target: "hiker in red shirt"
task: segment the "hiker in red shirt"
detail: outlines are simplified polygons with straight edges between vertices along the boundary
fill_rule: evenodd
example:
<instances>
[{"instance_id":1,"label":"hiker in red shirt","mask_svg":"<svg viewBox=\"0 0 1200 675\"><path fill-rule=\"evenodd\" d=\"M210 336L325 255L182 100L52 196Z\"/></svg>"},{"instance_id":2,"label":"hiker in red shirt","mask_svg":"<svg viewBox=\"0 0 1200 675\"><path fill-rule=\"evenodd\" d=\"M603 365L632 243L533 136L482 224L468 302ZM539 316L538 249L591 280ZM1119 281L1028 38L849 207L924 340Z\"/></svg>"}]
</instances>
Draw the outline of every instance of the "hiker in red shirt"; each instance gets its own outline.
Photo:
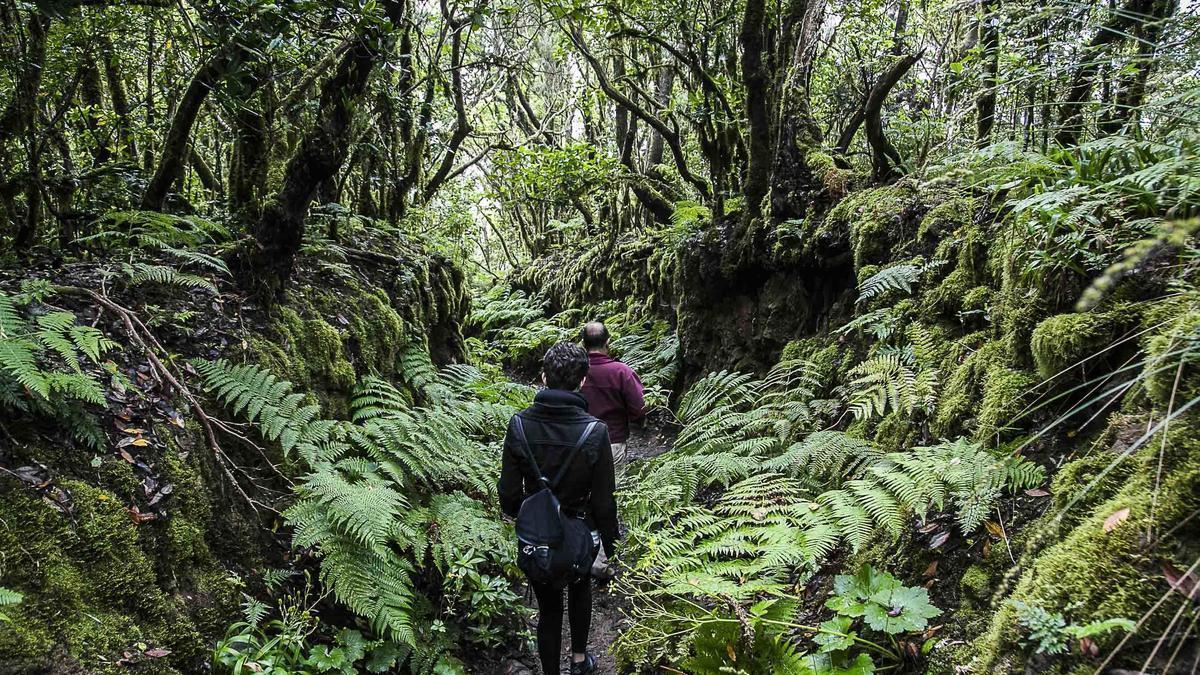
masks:
<instances>
[{"instance_id":1,"label":"hiker in red shirt","mask_svg":"<svg viewBox=\"0 0 1200 675\"><path fill-rule=\"evenodd\" d=\"M583 327L582 336L583 347L588 351L589 371L580 391L588 403L588 412L605 423L609 429L614 465L620 473L627 459L627 444L630 422L641 419L645 414L644 392L642 383L634 371L627 365L609 356L608 351L609 332L602 322L590 322Z\"/></svg>"}]
</instances>

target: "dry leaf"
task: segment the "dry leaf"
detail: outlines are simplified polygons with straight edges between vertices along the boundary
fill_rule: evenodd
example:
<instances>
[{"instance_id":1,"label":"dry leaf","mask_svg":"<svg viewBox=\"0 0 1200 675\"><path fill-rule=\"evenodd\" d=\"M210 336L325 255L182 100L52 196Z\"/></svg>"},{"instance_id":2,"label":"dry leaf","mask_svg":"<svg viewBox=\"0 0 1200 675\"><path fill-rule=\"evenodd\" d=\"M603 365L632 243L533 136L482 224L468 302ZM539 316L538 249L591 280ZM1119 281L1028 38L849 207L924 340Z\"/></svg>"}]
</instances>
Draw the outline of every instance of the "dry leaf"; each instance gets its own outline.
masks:
<instances>
[{"instance_id":1,"label":"dry leaf","mask_svg":"<svg viewBox=\"0 0 1200 675\"><path fill-rule=\"evenodd\" d=\"M1106 533L1111 532L1129 517L1130 513L1130 509L1127 507L1119 510L1113 513L1106 518L1103 524L1103 528Z\"/></svg>"},{"instance_id":2,"label":"dry leaf","mask_svg":"<svg viewBox=\"0 0 1200 675\"><path fill-rule=\"evenodd\" d=\"M1003 539L1005 538L1003 528L996 522L988 520L989 521L985 521L985 527L990 534L998 538Z\"/></svg>"},{"instance_id":3,"label":"dry leaf","mask_svg":"<svg viewBox=\"0 0 1200 675\"><path fill-rule=\"evenodd\" d=\"M726 651L730 661L736 662L737 655L732 644L726 644Z\"/></svg>"},{"instance_id":4,"label":"dry leaf","mask_svg":"<svg viewBox=\"0 0 1200 675\"><path fill-rule=\"evenodd\" d=\"M1078 642L1081 653L1093 657L1098 657L1100 652L1099 648L1091 638L1083 637Z\"/></svg>"},{"instance_id":5,"label":"dry leaf","mask_svg":"<svg viewBox=\"0 0 1200 675\"><path fill-rule=\"evenodd\" d=\"M171 651L166 649L160 648L153 648L145 651L145 655L154 658L161 658L171 654Z\"/></svg>"},{"instance_id":6,"label":"dry leaf","mask_svg":"<svg viewBox=\"0 0 1200 675\"><path fill-rule=\"evenodd\" d=\"M1042 488L1025 489L1024 492L1027 496L1034 497L1045 497L1051 495L1048 491Z\"/></svg>"},{"instance_id":7,"label":"dry leaf","mask_svg":"<svg viewBox=\"0 0 1200 675\"><path fill-rule=\"evenodd\" d=\"M119 454L126 461L131 464L135 464L136 462L135 458L127 451L121 450Z\"/></svg>"},{"instance_id":8,"label":"dry leaf","mask_svg":"<svg viewBox=\"0 0 1200 675\"><path fill-rule=\"evenodd\" d=\"M922 575L926 578L930 578L936 575L938 564L938 560L932 560L929 564Z\"/></svg>"},{"instance_id":9,"label":"dry leaf","mask_svg":"<svg viewBox=\"0 0 1200 675\"><path fill-rule=\"evenodd\" d=\"M931 541L930 548L935 549L939 548L947 542L950 536L949 531L943 531L933 537Z\"/></svg>"},{"instance_id":10,"label":"dry leaf","mask_svg":"<svg viewBox=\"0 0 1200 675\"><path fill-rule=\"evenodd\" d=\"M1162 570L1164 575L1171 587L1186 596L1192 598L1197 598L1197 586L1200 582L1194 573L1190 572L1185 573L1181 572L1176 568L1167 562L1162 562Z\"/></svg>"},{"instance_id":11,"label":"dry leaf","mask_svg":"<svg viewBox=\"0 0 1200 675\"><path fill-rule=\"evenodd\" d=\"M122 429L123 432L130 435L141 435L145 433L145 430L135 427L129 427Z\"/></svg>"},{"instance_id":12,"label":"dry leaf","mask_svg":"<svg viewBox=\"0 0 1200 675\"><path fill-rule=\"evenodd\" d=\"M149 446L151 444L149 440L144 438L140 438L133 439L132 445L136 446L141 447Z\"/></svg>"}]
</instances>

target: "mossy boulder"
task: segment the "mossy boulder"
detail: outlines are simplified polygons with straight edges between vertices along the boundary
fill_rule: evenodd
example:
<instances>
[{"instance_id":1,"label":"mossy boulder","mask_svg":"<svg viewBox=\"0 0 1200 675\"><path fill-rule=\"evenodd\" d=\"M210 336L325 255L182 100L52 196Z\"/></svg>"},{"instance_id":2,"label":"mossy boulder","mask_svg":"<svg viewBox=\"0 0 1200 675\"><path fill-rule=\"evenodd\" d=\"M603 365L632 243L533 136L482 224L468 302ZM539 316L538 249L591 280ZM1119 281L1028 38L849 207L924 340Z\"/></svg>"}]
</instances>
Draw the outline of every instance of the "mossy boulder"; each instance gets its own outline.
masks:
<instances>
[{"instance_id":1,"label":"mossy boulder","mask_svg":"<svg viewBox=\"0 0 1200 675\"><path fill-rule=\"evenodd\" d=\"M1200 309L1194 297L1182 296L1150 305L1146 310L1142 325L1145 332L1141 339L1141 347L1145 355L1143 387L1152 401L1159 406L1176 406L1200 396L1200 362L1194 357L1200 338Z\"/></svg>"},{"instance_id":2,"label":"mossy boulder","mask_svg":"<svg viewBox=\"0 0 1200 675\"><path fill-rule=\"evenodd\" d=\"M1150 637L1160 635L1174 611L1150 611L1161 597L1171 592L1162 572L1163 561L1185 570L1200 554L1200 538L1194 528L1172 528L1200 507L1200 434L1194 424L1173 424L1166 437L1153 438L1130 456L1131 448L1106 454L1102 461L1088 457L1086 474L1102 465L1101 473L1122 462L1130 463L1127 477L1118 483L1102 484L1102 493L1111 496L1077 501L1085 475L1061 472L1054 485L1056 505L1041 521L1031 541L1047 542L1044 548L1033 547L1022 561L1022 572L1008 599L1034 606L1065 610L1067 621L1078 625L1118 617L1136 620L1146 617L1138 633ZM1028 653L1012 602L1000 606L987 632L976 641L975 672L1020 672L1021 655ZM1045 672L1068 672L1088 661L1075 649L1047 666ZM1119 652L1113 666L1139 666L1144 656ZM1113 649L1121 634L1093 637L1103 652ZM1081 510L1073 519L1059 518L1063 508ZM1146 538L1148 531L1163 539Z\"/></svg>"},{"instance_id":3,"label":"mossy boulder","mask_svg":"<svg viewBox=\"0 0 1200 675\"><path fill-rule=\"evenodd\" d=\"M1039 374L1045 378L1049 378L1105 352L1130 328L1139 320L1138 309L1134 305L1125 304L1107 311L1097 311L1061 314L1047 318L1038 324L1034 330L1030 342L1031 352Z\"/></svg>"},{"instance_id":4,"label":"mossy boulder","mask_svg":"<svg viewBox=\"0 0 1200 675\"><path fill-rule=\"evenodd\" d=\"M0 550L7 553L0 561L0 583L26 595L24 601L9 613L13 623L0 628L0 651L8 660L6 666L36 670L54 662L75 664L91 673L123 673L131 671L116 665L125 650L140 654L142 645L164 648L172 652L141 672L196 672L207 659L212 633L205 635L198 627L196 616L219 602L226 606L216 613L226 617L236 605L231 577L211 566L202 584L187 578L176 593L165 592L156 573L152 540L139 529L170 525L155 523L136 525L125 504L115 493L77 480L62 480L57 485L69 496L70 512L62 513L34 493L22 488L9 489L0 498ZM191 528L185 518L178 527ZM183 536L192 542L190 531Z\"/></svg>"},{"instance_id":5,"label":"mossy boulder","mask_svg":"<svg viewBox=\"0 0 1200 675\"><path fill-rule=\"evenodd\" d=\"M866 264L888 262L900 243L915 236L917 212L921 205L921 197L914 184L905 181L897 184L858 191L844 199L829 212L825 229L848 225L849 237L855 266L860 267Z\"/></svg>"}]
</instances>

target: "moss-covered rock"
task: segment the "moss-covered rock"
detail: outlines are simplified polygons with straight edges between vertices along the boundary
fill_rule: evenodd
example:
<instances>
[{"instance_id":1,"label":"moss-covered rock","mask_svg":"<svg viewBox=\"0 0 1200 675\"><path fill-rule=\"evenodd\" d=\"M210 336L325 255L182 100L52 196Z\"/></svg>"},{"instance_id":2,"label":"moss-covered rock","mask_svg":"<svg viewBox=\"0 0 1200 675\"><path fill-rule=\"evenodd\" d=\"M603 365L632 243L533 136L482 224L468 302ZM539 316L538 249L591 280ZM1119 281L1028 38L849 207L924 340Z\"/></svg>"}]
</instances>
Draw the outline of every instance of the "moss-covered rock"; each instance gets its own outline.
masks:
<instances>
[{"instance_id":1,"label":"moss-covered rock","mask_svg":"<svg viewBox=\"0 0 1200 675\"><path fill-rule=\"evenodd\" d=\"M1165 441L1156 437L1125 461L1131 464L1124 481L1102 483L1098 495L1078 501L1080 486L1096 468L1101 472L1121 459L1127 451L1105 453L1102 459L1086 458L1087 467L1079 472L1063 471L1055 481L1056 507L1045 515L1033 540L1046 542L1045 548L1033 548L1022 561L1024 569L1008 599L1033 606L1064 609L1069 622L1081 625L1118 616L1137 620L1148 613L1160 597L1170 592L1161 571L1160 560L1167 560L1184 570L1200 555L1200 539L1194 529L1171 529L1200 506L1200 495L1194 487L1200 483L1200 434L1194 425L1180 423L1172 426ZM977 672L1018 672L1025 649L1020 643L1023 634L1011 603L1004 604L993 617L988 631L976 642L977 656L973 665ZM1174 613L1160 609L1148 615L1139 633L1149 636L1159 635ZM1049 667L1048 672L1066 672L1087 660L1074 650ZM1094 637L1103 652L1113 647L1120 634ZM1113 665L1139 666L1143 657L1119 656ZM1072 520L1058 518L1063 507L1082 511ZM1148 548L1147 531L1167 537Z\"/></svg>"},{"instance_id":2,"label":"moss-covered rock","mask_svg":"<svg viewBox=\"0 0 1200 675\"><path fill-rule=\"evenodd\" d=\"M25 600L10 614L14 622L0 630L0 651L8 660L7 665L35 670L53 661L65 659L95 673L130 672L116 665L123 651L139 652L138 643L165 648L172 652L158 664L153 672L193 672L202 666L209 652L208 637L201 633L192 615L198 606L187 598L188 589L176 594L165 593L159 585L153 557L146 552L147 540L138 529L159 526L171 527L170 522L136 525L122 500L114 493L79 481L62 480L58 486L70 496L70 513L65 515L26 489L10 489L0 497L0 550L8 553L0 560L2 584L25 594ZM218 584L210 584L209 593L223 592Z\"/></svg>"},{"instance_id":3,"label":"moss-covered rock","mask_svg":"<svg viewBox=\"0 0 1200 675\"><path fill-rule=\"evenodd\" d=\"M859 267L872 262L879 263L888 261L899 243L915 235L914 214L920 203L920 195L912 183L902 182L895 185L879 187L856 192L844 199L829 213L825 228L848 226L851 247L855 266Z\"/></svg>"},{"instance_id":4,"label":"moss-covered rock","mask_svg":"<svg viewBox=\"0 0 1200 675\"><path fill-rule=\"evenodd\" d=\"M1030 343L1032 355L1040 376L1049 378L1096 355L1109 348L1122 334L1136 323L1139 317L1137 307L1126 304L1107 311L1062 314L1050 317L1039 323L1033 332Z\"/></svg>"},{"instance_id":5,"label":"moss-covered rock","mask_svg":"<svg viewBox=\"0 0 1200 675\"><path fill-rule=\"evenodd\" d=\"M1144 371L1143 385L1151 400L1159 406L1179 405L1200 396L1200 361L1194 358L1196 345L1200 340L1200 310L1194 297L1182 296L1150 305L1146 309L1142 325L1145 332L1141 339L1141 345L1146 357ZM1191 350L1191 359L1184 353Z\"/></svg>"},{"instance_id":6,"label":"moss-covered rock","mask_svg":"<svg viewBox=\"0 0 1200 675\"><path fill-rule=\"evenodd\" d=\"M993 440L997 442L1004 440L1005 432L1019 427L1014 426L1014 418L1023 408L1030 392L1038 379L1026 371L1006 367L995 362L991 368L986 369L983 379L982 400L978 413L974 435L976 440L985 441Z\"/></svg>"},{"instance_id":7,"label":"moss-covered rock","mask_svg":"<svg viewBox=\"0 0 1200 675\"><path fill-rule=\"evenodd\" d=\"M992 370L1008 370L1009 362L1004 344L996 340L987 341L975 348L986 336L982 334L973 334L960 339L943 361L942 373L949 372L931 426L932 431L938 436L949 437L972 431L978 427L978 417L986 383ZM993 421L999 416L993 414Z\"/></svg>"}]
</instances>

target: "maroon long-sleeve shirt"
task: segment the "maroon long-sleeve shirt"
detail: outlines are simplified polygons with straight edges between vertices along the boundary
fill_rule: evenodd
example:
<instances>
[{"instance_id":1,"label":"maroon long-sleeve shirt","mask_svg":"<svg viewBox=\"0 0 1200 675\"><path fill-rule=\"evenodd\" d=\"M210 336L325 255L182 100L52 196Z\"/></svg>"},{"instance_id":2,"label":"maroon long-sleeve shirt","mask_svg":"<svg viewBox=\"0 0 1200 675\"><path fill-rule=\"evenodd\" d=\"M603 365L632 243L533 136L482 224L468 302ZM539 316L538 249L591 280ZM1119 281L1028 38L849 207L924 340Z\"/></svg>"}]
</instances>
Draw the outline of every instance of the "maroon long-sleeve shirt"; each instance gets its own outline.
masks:
<instances>
[{"instance_id":1,"label":"maroon long-sleeve shirt","mask_svg":"<svg viewBox=\"0 0 1200 675\"><path fill-rule=\"evenodd\" d=\"M608 425L611 443L625 443L629 434L629 423L644 416L645 410L643 385L634 371L627 365L605 354L593 352L589 354L589 369L581 390L588 403L588 412Z\"/></svg>"}]
</instances>

